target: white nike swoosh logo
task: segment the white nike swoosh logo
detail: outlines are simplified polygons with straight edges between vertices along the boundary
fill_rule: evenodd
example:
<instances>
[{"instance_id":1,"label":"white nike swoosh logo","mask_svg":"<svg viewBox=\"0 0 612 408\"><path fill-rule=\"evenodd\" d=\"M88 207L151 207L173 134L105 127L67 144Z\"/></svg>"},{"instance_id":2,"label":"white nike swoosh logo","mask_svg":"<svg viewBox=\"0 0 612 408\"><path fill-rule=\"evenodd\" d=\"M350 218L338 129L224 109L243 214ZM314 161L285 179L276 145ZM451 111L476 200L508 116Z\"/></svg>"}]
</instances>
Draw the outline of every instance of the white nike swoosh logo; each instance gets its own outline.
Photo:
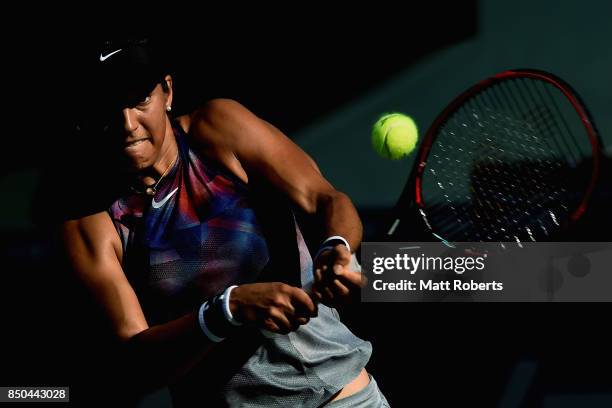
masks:
<instances>
[{"instance_id":1,"label":"white nike swoosh logo","mask_svg":"<svg viewBox=\"0 0 612 408\"><path fill-rule=\"evenodd\" d=\"M157 203L153 197L152 202L152 204L151 202L152 207L157 209L161 207L177 192L178 188L179 187L177 187L165 197L165 198L158 202Z\"/></svg>"},{"instance_id":2,"label":"white nike swoosh logo","mask_svg":"<svg viewBox=\"0 0 612 408\"><path fill-rule=\"evenodd\" d=\"M105 61L107 59L111 56L121 51L122 51L122 49L118 49L118 50L112 52L106 55L100 54L100 58L99 58L101 62Z\"/></svg>"}]
</instances>

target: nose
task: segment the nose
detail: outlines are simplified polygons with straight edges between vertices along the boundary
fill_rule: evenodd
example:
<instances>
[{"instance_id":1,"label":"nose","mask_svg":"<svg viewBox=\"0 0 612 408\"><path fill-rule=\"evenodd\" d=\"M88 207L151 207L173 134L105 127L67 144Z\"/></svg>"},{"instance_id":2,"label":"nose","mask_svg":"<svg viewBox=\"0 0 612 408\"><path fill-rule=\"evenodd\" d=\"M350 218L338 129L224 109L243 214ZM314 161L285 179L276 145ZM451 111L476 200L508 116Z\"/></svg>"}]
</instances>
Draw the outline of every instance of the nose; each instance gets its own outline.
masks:
<instances>
[{"instance_id":1,"label":"nose","mask_svg":"<svg viewBox=\"0 0 612 408\"><path fill-rule=\"evenodd\" d=\"M126 108L122 110L124 111L123 112L124 130L128 133L133 133L138 127L138 123L136 119L135 114L130 108Z\"/></svg>"}]
</instances>

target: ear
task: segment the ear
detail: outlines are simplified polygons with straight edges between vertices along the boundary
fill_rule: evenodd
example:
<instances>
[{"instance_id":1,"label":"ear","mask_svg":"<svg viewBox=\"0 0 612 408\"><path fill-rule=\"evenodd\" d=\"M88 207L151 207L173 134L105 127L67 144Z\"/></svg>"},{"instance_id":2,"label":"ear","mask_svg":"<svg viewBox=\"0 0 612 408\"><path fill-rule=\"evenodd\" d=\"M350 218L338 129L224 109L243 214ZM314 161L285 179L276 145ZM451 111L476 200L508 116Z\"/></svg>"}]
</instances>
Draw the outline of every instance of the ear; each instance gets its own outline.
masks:
<instances>
[{"instance_id":1,"label":"ear","mask_svg":"<svg viewBox=\"0 0 612 408\"><path fill-rule=\"evenodd\" d=\"M166 107L172 107L173 97L173 81L171 76L167 74L164 78L168 90L166 94Z\"/></svg>"}]
</instances>

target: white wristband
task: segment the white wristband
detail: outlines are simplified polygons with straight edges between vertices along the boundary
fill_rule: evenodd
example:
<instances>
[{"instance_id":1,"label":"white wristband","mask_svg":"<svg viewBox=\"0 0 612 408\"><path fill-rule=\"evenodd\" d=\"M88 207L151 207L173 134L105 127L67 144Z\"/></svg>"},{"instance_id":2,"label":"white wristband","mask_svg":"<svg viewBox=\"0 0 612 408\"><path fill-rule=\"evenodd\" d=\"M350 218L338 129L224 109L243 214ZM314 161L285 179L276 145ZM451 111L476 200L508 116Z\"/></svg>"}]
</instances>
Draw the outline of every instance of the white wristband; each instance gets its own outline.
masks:
<instances>
[{"instance_id":1,"label":"white wristband","mask_svg":"<svg viewBox=\"0 0 612 408\"><path fill-rule=\"evenodd\" d=\"M323 242L322 246L323 246L329 241L337 239L337 240L341 240L347 248L350 253L352 251L348 242L344 237L340 236L333 236L328 238Z\"/></svg>"},{"instance_id":2,"label":"white wristband","mask_svg":"<svg viewBox=\"0 0 612 408\"><path fill-rule=\"evenodd\" d=\"M236 326L240 326L243 324L234 318L232 314L229 306L230 296L232 290L238 286L234 285L227 288L224 292L221 297L223 306L223 312L225 317L227 321Z\"/></svg>"},{"instance_id":3,"label":"white wristband","mask_svg":"<svg viewBox=\"0 0 612 408\"><path fill-rule=\"evenodd\" d=\"M206 310L209 306L206 300L200 307L198 314L199 323L201 328L204 333L211 341L216 343L220 342L224 340L224 338L215 335L211 332L207 326L205 321L204 314Z\"/></svg>"},{"instance_id":4,"label":"white wristband","mask_svg":"<svg viewBox=\"0 0 612 408\"><path fill-rule=\"evenodd\" d=\"M320 254L324 251L328 249L333 249L335 245L325 245L328 243L335 240L341 241L341 243L345 245L350 253L350 246L347 240L344 238L340 236L334 236L327 238L321 245L314 258L315 259L317 259Z\"/></svg>"}]
</instances>

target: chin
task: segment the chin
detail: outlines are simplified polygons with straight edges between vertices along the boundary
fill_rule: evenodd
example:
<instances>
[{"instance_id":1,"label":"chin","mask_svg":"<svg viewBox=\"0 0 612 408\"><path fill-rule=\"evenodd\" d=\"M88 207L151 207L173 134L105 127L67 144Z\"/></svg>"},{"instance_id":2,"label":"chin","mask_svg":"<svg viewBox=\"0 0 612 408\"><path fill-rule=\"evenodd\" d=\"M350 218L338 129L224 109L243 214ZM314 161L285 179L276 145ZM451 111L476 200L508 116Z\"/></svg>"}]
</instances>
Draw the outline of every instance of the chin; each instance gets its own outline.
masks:
<instances>
[{"instance_id":1,"label":"chin","mask_svg":"<svg viewBox=\"0 0 612 408\"><path fill-rule=\"evenodd\" d=\"M153 166L154 162L153 160L145 160L147 161L142 161L132 162L132 169L136 171L142 171L150 168Z\"/></svg>"},{"instance_id":2,"label":"chin","mask_svg":"<svg viewBox=\"0 0 612 408\"><path fill-rule=\"evenodd\" d=\"M144 157L140 156L136 157L128 155L125 159L128 166L132 171L139 171L144 170L150 167L155 163L152 157Z\"/></svg>"},{"instance_id":3,"label":"chin","mask_svg":"<svg viewBox=\"0 0 612 408\"><path fill-rule=\"evenodd\" d=\"M155 162L155 157L153 152L144 151L134 152L125 154L125 157L130 167L134 170L142 170L151 167Z\"/></svg>"}]
</instances>

